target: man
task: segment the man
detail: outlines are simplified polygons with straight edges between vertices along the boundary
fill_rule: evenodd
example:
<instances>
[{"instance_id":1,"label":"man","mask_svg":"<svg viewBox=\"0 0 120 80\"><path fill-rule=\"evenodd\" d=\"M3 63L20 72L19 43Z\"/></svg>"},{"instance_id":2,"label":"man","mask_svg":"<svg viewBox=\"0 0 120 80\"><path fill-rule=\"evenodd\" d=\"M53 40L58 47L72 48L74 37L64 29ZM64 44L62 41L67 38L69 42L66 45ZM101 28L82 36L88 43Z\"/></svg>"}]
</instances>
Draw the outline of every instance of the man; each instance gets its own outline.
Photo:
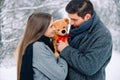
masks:
<instances>
[{"instance_id":1,"label":"man","mask_svg":"<svg viewBox=\"0 0 120 80\"><path fill-rule=\"evenodd\" d=\"M69 66L69 71L68 75L67 80L105 80L105 69L111 58L112 52L112 40L111 35L109 31L101 21L95 12L92 4L89 0L72 0L67 4L66 9L66 10L70 19L70 26L71 24L70 32L70 38L65 43L61 41L58 44L58 49L60 53L60 57L64 58L67 62Z\"/></svg>"}]
</instances>

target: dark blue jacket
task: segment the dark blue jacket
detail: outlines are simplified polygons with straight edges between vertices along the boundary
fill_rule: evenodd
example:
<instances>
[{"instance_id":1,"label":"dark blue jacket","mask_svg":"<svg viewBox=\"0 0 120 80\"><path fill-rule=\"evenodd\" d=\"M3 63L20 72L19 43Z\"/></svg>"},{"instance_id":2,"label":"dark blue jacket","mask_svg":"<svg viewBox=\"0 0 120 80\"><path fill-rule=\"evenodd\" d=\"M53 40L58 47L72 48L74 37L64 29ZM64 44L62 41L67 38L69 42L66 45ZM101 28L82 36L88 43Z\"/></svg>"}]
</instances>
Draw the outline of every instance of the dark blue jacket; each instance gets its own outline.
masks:
<instances>
[{"instance_id":1,"label":"dark blue jacket","mask_svg":"<svg viewBox=\"0 0 120 80\"><path fill-rule=\"evenodd\" d=\"M77 48L72 46L68 46L61 51L60 56L66 60L69 66L69 70L68 79L66 80L105 80L105 70L106 66L110 60L112 52L112 40L111 35L109 31L100 20L98 16L96 15L95 14L93 21L90 26L90 27L87 31L87 35L83 35L85 36L81 39L78 39L79 43L78 43L74 45L78 45ZM77 35L73 38L77 38L76 39L78 38L76 37L80 35ZM71 43L70 41L69 43Z\"/></svg>"}]
</instances>

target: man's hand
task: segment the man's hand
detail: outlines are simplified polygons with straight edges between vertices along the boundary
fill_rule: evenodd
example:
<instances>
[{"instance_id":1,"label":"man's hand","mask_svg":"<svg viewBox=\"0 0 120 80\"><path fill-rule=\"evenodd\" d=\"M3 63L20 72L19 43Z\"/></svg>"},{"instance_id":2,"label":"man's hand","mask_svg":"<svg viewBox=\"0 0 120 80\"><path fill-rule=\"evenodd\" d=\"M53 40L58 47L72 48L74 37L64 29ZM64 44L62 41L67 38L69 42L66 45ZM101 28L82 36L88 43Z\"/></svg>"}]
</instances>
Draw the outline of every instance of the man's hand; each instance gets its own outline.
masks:
<instances>
[{"instance_id":1,"label":"man's hand","mask_svg":"<svg viewBox=\"0 0 120 80\"><path fill-rule=\"evenodd\" d=\"M67 41L67 39L65 42L61 41L60 40L57 44L58 51L61 52L65 47L69 46L69 45Z\"/></svg>"}]
</instances>

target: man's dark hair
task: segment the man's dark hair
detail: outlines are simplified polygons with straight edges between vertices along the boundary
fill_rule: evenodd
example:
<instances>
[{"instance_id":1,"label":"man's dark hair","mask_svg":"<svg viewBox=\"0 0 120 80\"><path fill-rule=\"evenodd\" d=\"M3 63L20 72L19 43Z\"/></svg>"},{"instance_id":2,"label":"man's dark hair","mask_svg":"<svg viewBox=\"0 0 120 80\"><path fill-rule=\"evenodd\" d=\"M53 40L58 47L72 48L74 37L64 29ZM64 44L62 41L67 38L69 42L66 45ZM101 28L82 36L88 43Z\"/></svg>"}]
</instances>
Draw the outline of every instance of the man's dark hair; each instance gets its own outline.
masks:
<instances>
[{"instance_id":1,"label":"man's dark hair","mask_svg":"<svg viewBox=\"0 0 120 80\"><path fill-rule=\"evenodd\" d=\"M71 0L67 5L66 7L66 11L71 14L77 13L77 15L83 18L84 18L84 16L88 13L92 15L93 15L94 9L92 3L91 4L90 0Z\"/></svg>"}]
</instances>

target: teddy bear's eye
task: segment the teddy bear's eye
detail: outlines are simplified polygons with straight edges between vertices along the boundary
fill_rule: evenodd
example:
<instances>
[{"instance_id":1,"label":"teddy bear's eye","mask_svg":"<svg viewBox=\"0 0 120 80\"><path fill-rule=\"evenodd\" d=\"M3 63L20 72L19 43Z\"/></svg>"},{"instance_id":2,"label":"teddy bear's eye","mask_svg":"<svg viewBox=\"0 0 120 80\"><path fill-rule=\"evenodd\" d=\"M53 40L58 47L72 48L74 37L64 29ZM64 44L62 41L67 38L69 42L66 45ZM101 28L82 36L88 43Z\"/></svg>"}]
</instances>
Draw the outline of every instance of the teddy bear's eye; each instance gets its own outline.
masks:
<instances>
[{"instance_id":1,"label":"teddy bear's eye","mask_svg":"<svg viewBox=\"0 0 120 80\"><path fill-rule=\"evenodd\" d=\"M65 28L65 26L62 27Z\"/></svg>"}]
</instances>

